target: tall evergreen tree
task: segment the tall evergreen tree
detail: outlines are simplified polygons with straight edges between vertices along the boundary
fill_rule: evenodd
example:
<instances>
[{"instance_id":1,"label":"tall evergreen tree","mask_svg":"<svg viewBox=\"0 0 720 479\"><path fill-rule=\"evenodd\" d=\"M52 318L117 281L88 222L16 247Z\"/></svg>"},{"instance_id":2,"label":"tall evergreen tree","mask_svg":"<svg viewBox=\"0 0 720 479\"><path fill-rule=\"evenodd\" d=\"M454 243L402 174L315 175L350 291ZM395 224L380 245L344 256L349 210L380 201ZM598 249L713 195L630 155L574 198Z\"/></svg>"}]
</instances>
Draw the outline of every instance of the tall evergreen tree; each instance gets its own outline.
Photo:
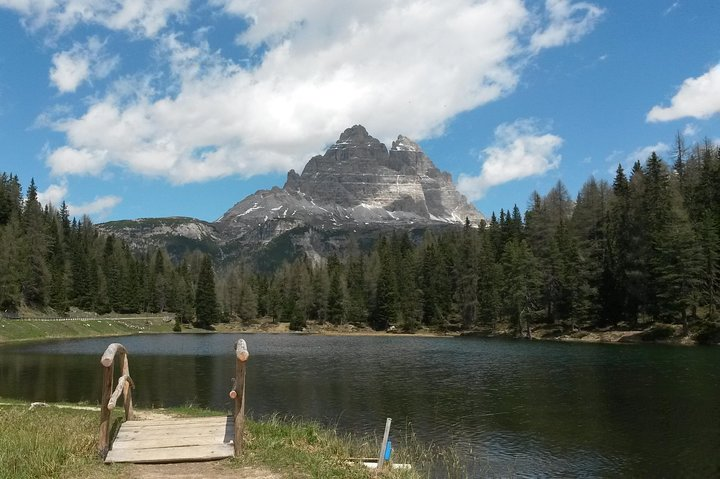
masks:
<instances>
[{"instance_id":1,"label":"tall evergreen tree","mask_svg":"<svg viewBox=\"0 0 720 479\"><path fill-rule=\"evenodd\" d=\"M220 321L220 316L215 287L215 280L212 262L209 255L205 255L201 264L195 295L195 309L196 325L201 328L207 329L211 329L212 325Z\"/></svg>"},{"instance_id":2,"label":"tall evergreen tree","mask_svg":"<svg viewBox=\"0 0 720 479\"><path fill-rule=\"evenodd\" d=\"M43 211L37 197L37 189L33 179L28 189L22 216L22 230L24 238L24 247L21 251L21 257L25 266L22 276L22 289L24 300L28 305L41 308L46 306L49 294L50 272L47 265L47 247L48 240L43 215Z\"/></svg>"}]
</instances>

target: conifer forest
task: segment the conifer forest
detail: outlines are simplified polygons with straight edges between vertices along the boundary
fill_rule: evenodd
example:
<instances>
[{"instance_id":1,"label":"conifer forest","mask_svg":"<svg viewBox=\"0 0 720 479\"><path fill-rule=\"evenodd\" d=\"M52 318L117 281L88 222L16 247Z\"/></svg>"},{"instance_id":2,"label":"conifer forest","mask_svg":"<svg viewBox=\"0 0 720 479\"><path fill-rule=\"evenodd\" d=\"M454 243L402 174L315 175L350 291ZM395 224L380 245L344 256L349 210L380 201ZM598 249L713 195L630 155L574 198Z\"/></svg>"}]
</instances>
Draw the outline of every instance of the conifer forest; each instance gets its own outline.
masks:
<instances>
[{"instance_id":1,"label":"conifer forest","mask_svg":"<svg viewBox=\"0 0 720 479\"><path fill-rule=\"evenodd\" d=\"M590 178L573 199L561 181L544 195L532 193L523 212L516 204L478 225L427 231L421 240L412 240L406 231L388 232L368 248L353 247L319 262L303 256L269 273L256 271L247 264L213 265L209 256L189 251L181 261L172 261L164 250L134 252L120 239L99 233L88 218L70 218L66 204L41 206L33 180L24 191L17 176L4 172L0 178L0 310L10 315L24 307L66 315L71 308L99 313L174 312L178 322L204 327L223 321L250 321L267 316L299 330L309 321L367 325L379 331L391 327L412 332L420 327L459 331L505 327L522 336L537 324L553 325L564 330L631 328L671 324L699 334L717 334L720 271L720 147L710 141L688 147L679 134L667 161L653 153L643 164L636 162L628 171L619 165L612 182Z\"/></svg>"}]
</instances>

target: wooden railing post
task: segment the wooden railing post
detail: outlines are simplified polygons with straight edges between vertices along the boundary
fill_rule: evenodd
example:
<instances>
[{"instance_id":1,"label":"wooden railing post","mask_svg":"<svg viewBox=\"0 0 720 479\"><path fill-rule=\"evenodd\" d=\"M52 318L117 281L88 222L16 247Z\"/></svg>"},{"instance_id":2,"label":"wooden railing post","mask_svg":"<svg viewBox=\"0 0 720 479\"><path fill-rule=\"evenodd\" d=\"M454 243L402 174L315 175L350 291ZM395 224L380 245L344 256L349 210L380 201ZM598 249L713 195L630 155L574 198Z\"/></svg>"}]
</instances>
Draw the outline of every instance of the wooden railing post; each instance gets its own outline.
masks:
<instances>
[{"instance_id":1,"label":"wooden railing post","mask_svg":"<svg viewBox=\"0 0 720 479\"><path fill-rule=\"evenodd\" d=\"M245 402L245 386L246 364L249 354L245 340L239 339L235 345L236 361L236 368L235 385L230 395L234 400L234 452L235 456L239 456L243 448L243 438L245 418L244 416Z\"/></svg>"},{"instance_id":2,"label":"wooden railing post","mask_svg":"<svg viewBox=\"0 0 720 479\"><path fill-rule=\"evenodd\" d=\"M125 420L132 419L133 415L132 398L132 389L134 385L130 375L128 357L127 351L124 346L118 343L112 343L107 348L100 361L103 368L103 376L98 451L101 457L105 458L109 449L110 435L110 422L111 414L120 395L123 395L125 414ZM119 352L122 372L115 390L113 393L113 383L114 361L115 357Z\"/></svg>"},{"instance_id":3,"label":"wooden railing post","mask_svg":"<svg viewBox=\"0 0 720 479\"><path fill-rule=\"evenodd\" d=\"M98 451L101 457L105 458L109 449L109 427L111 412L108 408L108 402L111 396L113 376L113 364L109 366L103 366L103 373L102 394L101 403L100 426Z\"/></svg>"},{"instance_id":4,"label":"wooden railing post","mask_svg":"<svg viewBox=\"0 0 720 479\"><path fill-rule=\"evenodd\" d=\"M132 420L134 417L133 405L132 398L132 388L134 387L132 381L130 377L129 365L127 351L123 356L123 362L122 375L128 379L124 386L123 391L123 400L125 412L125 421Z\"/></svg>"}]
</instances>

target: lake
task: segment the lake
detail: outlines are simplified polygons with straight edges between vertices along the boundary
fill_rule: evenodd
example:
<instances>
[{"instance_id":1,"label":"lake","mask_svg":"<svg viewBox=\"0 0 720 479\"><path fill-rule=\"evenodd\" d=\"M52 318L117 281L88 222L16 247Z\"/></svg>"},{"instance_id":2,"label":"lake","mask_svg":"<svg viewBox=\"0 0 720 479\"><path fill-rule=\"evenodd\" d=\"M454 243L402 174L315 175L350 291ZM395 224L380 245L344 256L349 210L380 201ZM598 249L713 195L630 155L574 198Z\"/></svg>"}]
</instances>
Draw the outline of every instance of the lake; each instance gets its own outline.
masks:
<instances>
[{"instance_id":1,"label":"lake","mask_svg":"<svg viewBox=\"0 0 720 479\"><path fill-rule=\"evenodd\" d=\"M135 402L141 407L192 404L230 410L229 392L234 371L233 343L240 336L248 342L247 407L254 417L277 413L313 419L347 432L382 434L386 417L393 417L392 439L400 442L409 428L423 441L456 446L473 475L529 477L720 477L720 348L677 347L654 345L607 345L469 338L356 337L250 334L168 334L116 338L82 339L0 347L0 396L35 401L99 402L101 383L100 356L110 342L119 341L129 349L131 374L136 383Z\"/></svg>"}]
</instances>

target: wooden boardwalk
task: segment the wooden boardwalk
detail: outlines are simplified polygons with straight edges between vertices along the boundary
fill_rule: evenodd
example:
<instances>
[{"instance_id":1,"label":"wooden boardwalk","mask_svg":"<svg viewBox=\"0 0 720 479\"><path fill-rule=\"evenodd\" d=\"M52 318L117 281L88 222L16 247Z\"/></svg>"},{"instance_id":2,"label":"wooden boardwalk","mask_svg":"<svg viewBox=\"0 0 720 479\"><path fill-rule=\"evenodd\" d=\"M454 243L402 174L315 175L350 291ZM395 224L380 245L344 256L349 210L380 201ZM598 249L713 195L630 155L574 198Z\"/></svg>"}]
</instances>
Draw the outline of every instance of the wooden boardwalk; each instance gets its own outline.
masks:
<instances>
[{"instance_id":1,"label":"wooden boardwalk","mask_svg":"<svg viewBox=\"0 0 720 479\"><path fill-rule=\"evenodd\" d=\"M202 461L221 459L234 456L234 423L232 415L227 417L177 418L131 421L124 422L121 426L112 446L105 459L106 463L126 462L139 463L160 463Z\"/></svg>"},{"instance_id":2,"label":"wooden boardwalk","mask_svg":"<svg viewBox=\"0 0 720 479\"><path fill-rule=\"evenodd\" d=\"M134 421L132 394L135 384L130 375L128 352L122 344L116 343L110 344L101 358L103 373L98 452L106 463L124 462L143 463L163 463L204 461L220 459L240 455L243 448L246 362L249 356L246 343L242 338L235 343L236 373L229 396L234 402L234 414L230 416L187 418L174 418ZM110 437L112 412L121 397L126 417L111 445ZM121 373L113 390L115 360L117 354Z\"/></svg>"}]
</instances>

